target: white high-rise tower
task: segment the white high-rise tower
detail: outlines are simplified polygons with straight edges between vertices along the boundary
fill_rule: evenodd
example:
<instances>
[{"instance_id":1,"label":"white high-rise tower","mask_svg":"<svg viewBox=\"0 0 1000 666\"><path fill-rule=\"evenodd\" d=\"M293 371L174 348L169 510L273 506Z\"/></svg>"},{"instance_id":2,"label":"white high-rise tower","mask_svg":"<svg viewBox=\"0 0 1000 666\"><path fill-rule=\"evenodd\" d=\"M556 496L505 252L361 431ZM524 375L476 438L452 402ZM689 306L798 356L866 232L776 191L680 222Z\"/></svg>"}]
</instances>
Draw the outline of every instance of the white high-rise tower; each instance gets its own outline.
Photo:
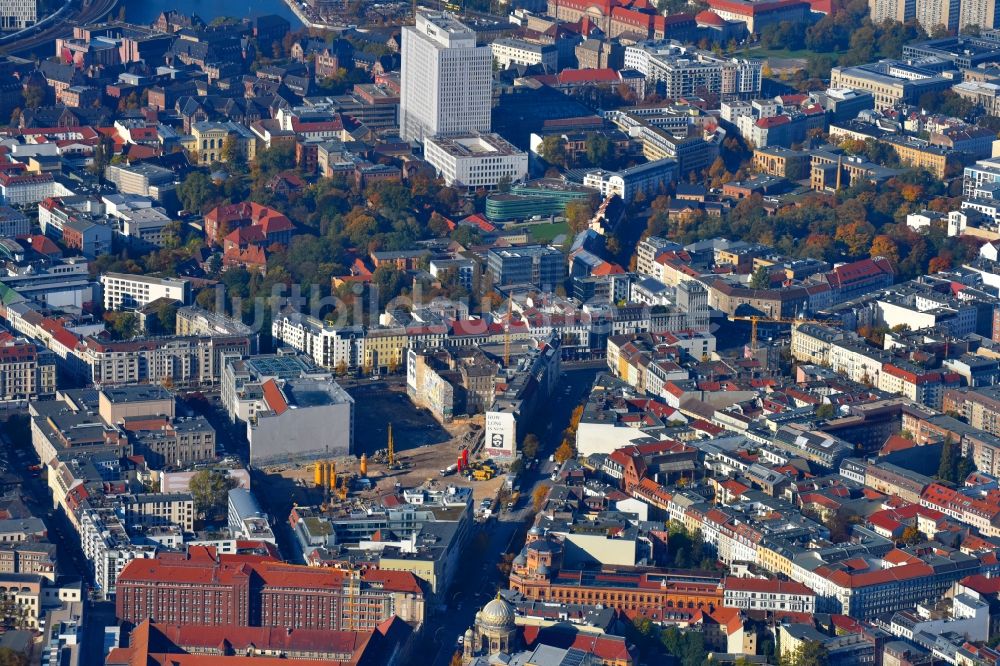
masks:
<instances>
[{"instance_id":1,"label":"white high-rise tower","mask_svg":"<svg viewBox=\"0 0 1000 666\"><path fill-rule=\"evenodd\" d=\"M432 136L490 131L492 98L492 55L489 46L476 46L475 32L447 13L420 10L416 16L416 25L404 27L402 33L402 52L400 118L400 131L402 139L422 141Z\"/></svg>"}]
</instances>

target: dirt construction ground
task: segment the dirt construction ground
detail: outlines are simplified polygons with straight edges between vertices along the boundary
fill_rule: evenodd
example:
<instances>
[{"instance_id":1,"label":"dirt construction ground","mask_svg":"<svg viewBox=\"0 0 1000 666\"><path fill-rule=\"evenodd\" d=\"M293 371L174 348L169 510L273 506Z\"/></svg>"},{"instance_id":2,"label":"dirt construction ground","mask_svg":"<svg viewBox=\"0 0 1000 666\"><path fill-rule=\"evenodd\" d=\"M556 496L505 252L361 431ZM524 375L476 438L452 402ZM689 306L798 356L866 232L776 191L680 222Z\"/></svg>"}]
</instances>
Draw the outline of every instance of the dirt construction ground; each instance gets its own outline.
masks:
<instances>
[{"instance_id":1,"label":"dirt construction ground","mask_svg":"<svg viewBox=\"0 0 1000 666\"><path fill-rule=\"evenodd\" d=\"M372 480L378 493L390 492L398 482L404 488L417 486L430 479L439 484L472 487L476 503L486 497L495 498L503 480L502 475L489 481L473 481L456 474L443 478L439 471L456 462L460 449L482 431L484 417L480 415L442 425L427 411L414 406L402 387L381 386L356 386L350 390L355 400L355 450L368 453L368 478ZM291 493L294 503L310 505L323 502L325 494L314 486L314 467L310 465L292 465L266 469L266 476L257 482L257 486L264 485L277 492ZM389 470L382 455L375 453L386 448L389 422L392 426L396 458L402 469ZM338 475L345 474L356 480L360 475L359 457L335 459Z\"/></svg>"}]
</instances>

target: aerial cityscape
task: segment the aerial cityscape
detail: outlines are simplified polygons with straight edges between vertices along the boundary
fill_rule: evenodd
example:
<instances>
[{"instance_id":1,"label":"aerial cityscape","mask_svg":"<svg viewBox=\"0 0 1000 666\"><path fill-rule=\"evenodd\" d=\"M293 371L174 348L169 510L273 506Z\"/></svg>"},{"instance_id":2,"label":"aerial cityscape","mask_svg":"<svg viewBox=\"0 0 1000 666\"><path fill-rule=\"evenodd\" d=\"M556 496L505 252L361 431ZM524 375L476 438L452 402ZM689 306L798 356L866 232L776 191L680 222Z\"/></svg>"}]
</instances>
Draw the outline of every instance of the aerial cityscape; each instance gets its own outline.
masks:
<instances>
[{"instance_id":1,"label":"aerial cityscape","mask_svg":"<svg viewBox=\"0 0 1000 666\"><path fill-rule=\"evenodd\" d=\"M246 1L0 0L0 666L1000 666L1000 0L250 0Z\"/></svg>"}]
</instances>

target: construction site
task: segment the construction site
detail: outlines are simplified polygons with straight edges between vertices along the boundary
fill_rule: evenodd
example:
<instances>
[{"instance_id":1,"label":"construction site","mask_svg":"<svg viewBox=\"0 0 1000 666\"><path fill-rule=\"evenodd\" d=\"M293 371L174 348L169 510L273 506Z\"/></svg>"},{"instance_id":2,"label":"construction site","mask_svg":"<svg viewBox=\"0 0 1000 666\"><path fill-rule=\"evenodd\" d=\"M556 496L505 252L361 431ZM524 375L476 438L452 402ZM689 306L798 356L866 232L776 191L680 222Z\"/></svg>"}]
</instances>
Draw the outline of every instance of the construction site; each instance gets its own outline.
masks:
<instances>
[{"instance_id":1,"label":"construction site","mask_svg":"<svg viewBox=\"0 0 1000 666\"><path fill-rule=\"evenodd\" d=\"M344 457L307 464L295 464L272 467L255 484L282 497L289 497L288 504L316 505L351 495L381 495L433 481L438 484L472 488L475 499L496 498L505 476L499 469L484 464L480 457L484 420L482 415L441 424L426 411L416 408L403 390L382 385L352 387L351 392L357 400L355 439L356 456Z\"/></svg>"}]
</instances>

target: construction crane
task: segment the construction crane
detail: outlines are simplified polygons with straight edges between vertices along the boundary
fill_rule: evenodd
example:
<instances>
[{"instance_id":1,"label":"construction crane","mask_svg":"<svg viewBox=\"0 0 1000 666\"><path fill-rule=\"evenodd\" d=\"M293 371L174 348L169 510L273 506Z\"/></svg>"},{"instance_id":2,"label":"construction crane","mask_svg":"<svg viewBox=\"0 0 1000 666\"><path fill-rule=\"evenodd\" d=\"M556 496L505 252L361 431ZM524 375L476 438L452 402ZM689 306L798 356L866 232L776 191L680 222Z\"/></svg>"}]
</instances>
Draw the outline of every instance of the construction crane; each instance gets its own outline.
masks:
<instances>
[{"instance_id":1,"label":"construction crane","mask_svg":"<svg viewBox=\"0 0 1000 666\"><path fill-rule=\"evenodd\" d=\"M509 367L510 351L511 344L510 325L512 314L512 299L508 298L507 316L504 325L504 368Z\"/></svg>"},{"instance_id":2,"label":"construction crane","mask_svg":"<svg viewBox=\"0 0 1000 666\"><path fill-rule=\"evenodd\" d=\"M387 449L388 467L392 470L395 466L395 455L391 421L388 425L388 440Z\"/></svg>"},{"instance_id":3,"label":"construction crane","mask_svg":"<svg viewBox=\"0 0 1000 666\"><path fill-rule=\"evenodd\" d=\"M751 349L757 350L757 327L759 322L768 323L775 323L796 325L806 323L812 323L837 326L843 323L838 320L823 320L800 318L769 317L756 315L746 316L738 316L734 315L729 318L733 321L751 321Z\"/></svg>"}]
</instances>

